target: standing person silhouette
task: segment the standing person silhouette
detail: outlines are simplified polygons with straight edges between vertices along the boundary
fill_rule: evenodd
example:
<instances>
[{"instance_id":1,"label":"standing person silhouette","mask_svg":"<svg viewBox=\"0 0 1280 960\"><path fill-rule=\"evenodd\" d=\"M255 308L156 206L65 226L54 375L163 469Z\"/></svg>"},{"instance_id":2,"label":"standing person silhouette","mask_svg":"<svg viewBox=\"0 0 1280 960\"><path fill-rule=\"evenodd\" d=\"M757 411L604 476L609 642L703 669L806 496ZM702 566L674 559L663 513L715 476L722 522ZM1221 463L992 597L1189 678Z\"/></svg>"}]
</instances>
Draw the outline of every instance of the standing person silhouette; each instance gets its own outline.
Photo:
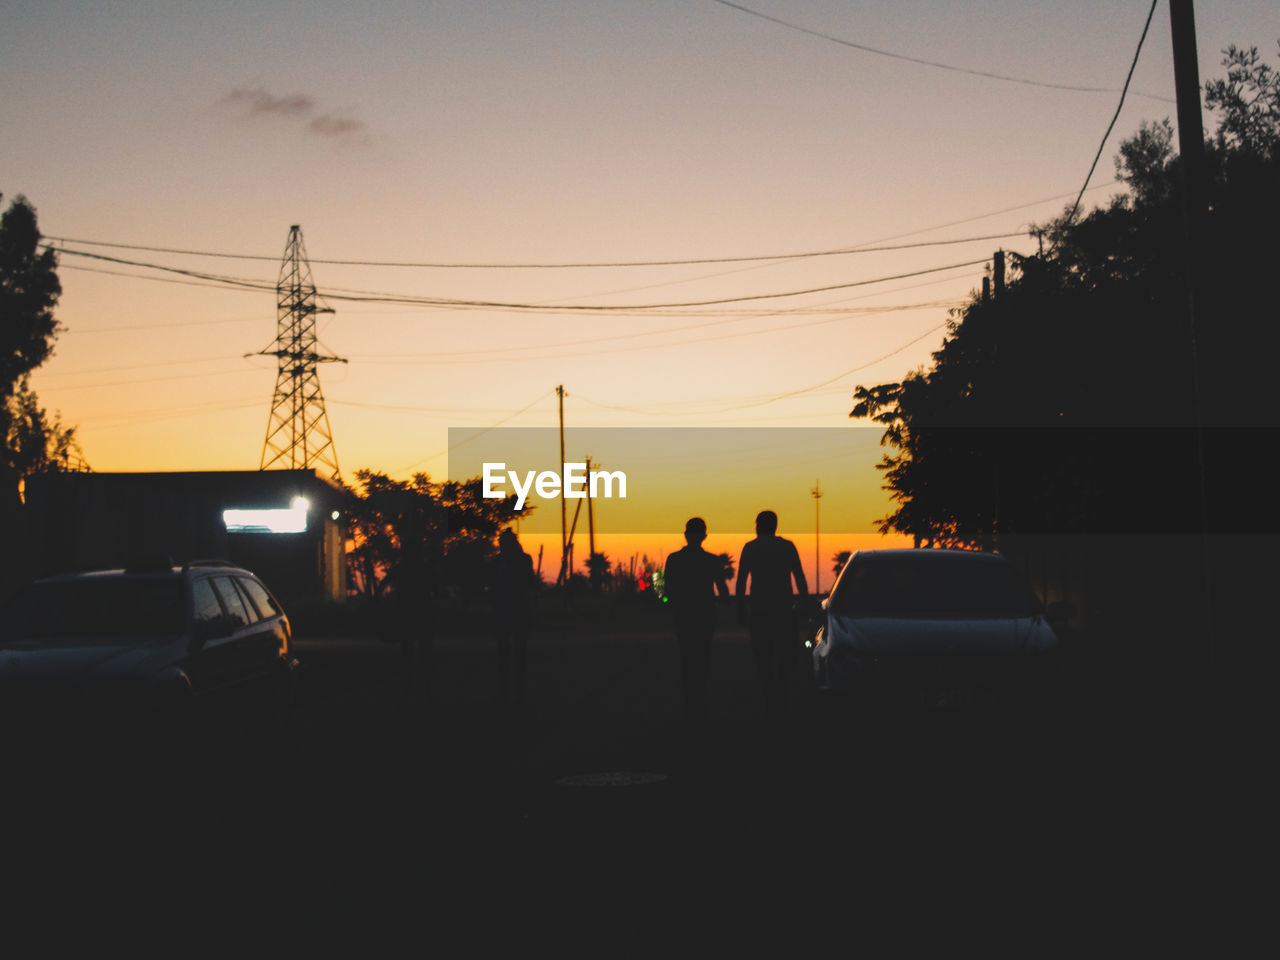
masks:
<instances>
[{"instance_id":1,"label":"standing person silhouette","mask_svg":"<svg viewBox=\"0 0 1280 960\"><path fill-rule=\"evenodd\" d=\"M757 537L744 545L739 560L735 591L739 621L748 620L750 640L762 689L766 718L775 725L781 725L787 683L799 659L799 633L793 606L792 579L798 595L807 596L807 581L794 543L776 535L777 515L770 509L759 513L755 522ZM748 579L750 583L749 603L745 592Z\"/></svg>"},{"instance_id":2,"label":"standing person silhouette","mask_svg":"<svg viewBox=\"0 0 1280 960\"><path fill-rule=\"evenodd\" d=\"M710 649L716 618L715 602L717 595L728 598L729 594L721 559L700 547L708 534L703 518L695 517L687 521L684 533L687 546L667 557L664 572L664 591L672 613L679 651L685 719L693 724L700 725L706 722Z\"/></svg>"},{"instance_id":3,"label":"standing person silhouette","mask_svg":"<svg viewBox=\"0 0 1280 960\"><path fill-rule=\"evenodd\" d=\"M499 685L498 702L504 709L511 704L520 705L524 696L528 633L532 610L532 596L536 581L532 558L523 550L515 533L508 528L500 534L494 592L498 654Z\"/></svg>"}]
</instances>

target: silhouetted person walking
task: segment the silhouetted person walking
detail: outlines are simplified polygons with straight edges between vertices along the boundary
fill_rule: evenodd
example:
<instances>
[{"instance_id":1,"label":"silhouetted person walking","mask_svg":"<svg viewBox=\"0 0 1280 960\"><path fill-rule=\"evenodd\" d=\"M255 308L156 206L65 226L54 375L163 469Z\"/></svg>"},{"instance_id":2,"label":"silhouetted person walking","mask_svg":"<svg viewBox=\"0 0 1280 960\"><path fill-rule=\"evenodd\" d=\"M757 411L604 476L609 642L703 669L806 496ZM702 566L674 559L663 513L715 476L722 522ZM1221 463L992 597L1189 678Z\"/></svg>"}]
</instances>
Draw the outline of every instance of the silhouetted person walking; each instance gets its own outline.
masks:
<instances>
[{"instance_id":1,"label":"silhouetted person walking","mask_svg":"<svg viewBox=\"0 0 1280 960\"><path fill-rule=\"evenodd\" d=\"M729 592L720 558L701 548L707 534L705 521L695 516L687 521L684 533L687 546L667 557L664 573L664 592L669 604L674 623L679 654L685 719L699 725L706 721L710 647L716 620L716 594L728 598Z\"/></svg>"},{"instance_id":2,"label":"silhouetted person walking","mask_svg":"<svg viewBox=\"0 0 1280 960\"><path fill-rule=\"evenodd\" d=\"M777 517L773 511L764 510L756 518L756 538L745 544L740 555L735 591L740 621L749 619L750 640L762 689L766 716L772 723L781 724L787 683L799 659L799 632L793 605L792 579L800 596L808 596L807 583L795 544L776 535ZM745 592L748 579L750 583L749 602Z\"/></svg>"},{"instance_id":3,"label":"silhouetted person walking","mask_svg":"<svg viewBox=\"0 0 1280 960\"><path fill-rule=\"evenodd\" d=\"M532 559L522 548L515 533L505 529L499 536L499 552L494 587L499 678L498 699L501 706L522 703L524 696L528 635L536 577Z\"/></svg>"}]
</instances>

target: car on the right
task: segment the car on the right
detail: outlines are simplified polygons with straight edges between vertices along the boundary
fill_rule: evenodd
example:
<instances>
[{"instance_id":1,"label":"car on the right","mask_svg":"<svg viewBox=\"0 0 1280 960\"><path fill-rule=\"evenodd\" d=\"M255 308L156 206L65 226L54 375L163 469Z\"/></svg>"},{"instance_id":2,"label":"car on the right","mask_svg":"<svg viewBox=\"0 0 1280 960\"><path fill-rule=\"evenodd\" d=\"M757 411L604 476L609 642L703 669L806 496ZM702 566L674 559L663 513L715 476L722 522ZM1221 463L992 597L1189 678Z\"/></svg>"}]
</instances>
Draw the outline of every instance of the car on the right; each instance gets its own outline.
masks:
<instances>
[{"instance_id":1,"label":"car on the right","mask_svg":"<svg viewBox=\"0 0 1280 960\"><path fill-rule=\"evenodd\" d=\"M1014 708L1037 709L1049 705L1058 689L1060 640L1049 618L1064 609L1057 606L1047 611L1019 569L1003 555L978 551L927 548L865 550L852 554L822 605L822 614L810 644L815 692L825 704L857 709L900 708L958 711Z\"/></svg>"}]
</instances>

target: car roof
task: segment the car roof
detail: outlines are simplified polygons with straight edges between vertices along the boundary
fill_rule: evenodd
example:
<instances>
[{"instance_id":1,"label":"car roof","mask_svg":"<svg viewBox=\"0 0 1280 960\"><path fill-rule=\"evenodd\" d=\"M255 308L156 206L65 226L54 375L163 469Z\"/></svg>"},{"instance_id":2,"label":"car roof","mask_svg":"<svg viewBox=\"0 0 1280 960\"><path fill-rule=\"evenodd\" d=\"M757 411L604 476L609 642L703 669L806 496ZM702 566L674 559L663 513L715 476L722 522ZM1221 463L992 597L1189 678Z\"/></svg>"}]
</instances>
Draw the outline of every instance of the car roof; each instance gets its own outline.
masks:
<instances>
[{"instance_id":1,"label":"car roof","mask_svg":"<svg viewBox=\"0 0 1280 960\"><path fill-rule=\"evenodd\" d=\"M228 561L216 560L193 560L184 564L158 563L154 565L145 564L135 567L66 572L37 579L34 583L44 583L131 578L148 578L179 577L200 571L220 571L255 576L252 572Z\"/></svg>"},{"instance_id":2,"label":"car roof","mask_svg":"<svg viewBox=\"0 0 1280 960\"><path fill-rule=\"evenodd\" d=\"M1007 562L1007 558L1000 554L985 551L943 548L879 548L881 549L861 550L857 551L852 558L861 558L877 560L891 560L897 558L930 556L943 557L956 557L961 556L975 558L975 562Z\"/></svg>"}]
</instances>

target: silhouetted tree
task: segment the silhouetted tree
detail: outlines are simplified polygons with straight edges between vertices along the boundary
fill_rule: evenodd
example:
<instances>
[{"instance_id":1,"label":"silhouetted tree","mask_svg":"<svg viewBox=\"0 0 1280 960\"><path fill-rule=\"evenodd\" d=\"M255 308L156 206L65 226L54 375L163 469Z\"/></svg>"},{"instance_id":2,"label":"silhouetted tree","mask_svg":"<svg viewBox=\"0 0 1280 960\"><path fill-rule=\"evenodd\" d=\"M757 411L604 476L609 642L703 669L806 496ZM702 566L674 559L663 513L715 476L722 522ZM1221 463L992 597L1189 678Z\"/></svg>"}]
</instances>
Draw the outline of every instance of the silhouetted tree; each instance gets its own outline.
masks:
<instances>
[{"instance_id":1,"label":"silhouetted tree","mask_svg":"<svg viewBox=\"0 0 1280 960\"><path fill-rule=\"evenodd\" d=\"M1227 77L1205 83L1205 103L1208 109L1221 111L1221 118L1213 142L1223 152L1266 160L1275 160L1280 146L1280 72L1261 60L1256 46L1245 50L1231 44L1225 52L1223 63L1228 69Z\"/></svg>"},{"instance_id":2,"label":"silhouetted tree","mask_svg":"<svg viewBox=\"0 0 1280 960\"><path fill-rule=\"evenodd\" d=\"M48 471L67 471L84 468L83 456L76 438L75 427L63 427L59 413L51 416L39 403L37 395L29 387L28 377L23 376L8 401L5 425L6 429L5 446L21 485L22 480L33 474Z\"/></svg>"},{"instance_id":3,"label":"silhouetted tree","mask_svg":"<svg viewBox=\"0 0 1280 960\"><path fill-rule=\"evenodd\" d=\"M850 551L841 551L833 555L833 572L839 574L852 555Z\"/></svg>"},{"instance_id":4,"label":"silhouetted tree","mask_svg":"<svg viewBox=\"0 0 1280 960\"><path fill-rule=\"evenodd\" d=\"M717 555L721 563L724 577L727 582L731 582L735 574L735 566L732 556L728 553L721 553Z\"/></svg>"},{"instance_id":5,"label":"silhouetted tree","mask_svg":"<svg viewBox=\"0 0 1280 960\"><path fill-rule=\"evenodd\" d=\"M1193 376L1182 232L1180 169L1169 122L1145 125L1121 145L1116 171L1130 191L1079 217L1061 216L1038 230L1045 242L1041 254L1012 258L1003 294L986 300L975 293L966 306L952 312L947 336L929 368L912 372L899 382L856 387L851 415L884 425L882 445L890 448L879 465L896 508L879 527L913 535L920 544L992 547L1001 531L1169 528L1172 518L1185 517L1196 498L1192 454L1177 434L1159 431L1196 425L1275 425L1271 370L1277 350L1272 279L1279 249L1273 225L1280 219L1280 80L1256 55L1257 51L1226 50L1227 80L1206 84L1206 104L1223 115L1208 144L1210 211L1197 319L1198 377ZM1243 478L1241 451L1211 459L1210 469L1225 494Z\"/></svg>"},{"instance_id":6,"label":"silhouetted tree","mask_svg":"<svg viewBox=\"0 0 1280 960\"><path fill-rule=\"evenodd\" d=\"M418 474L409 482L392 480L384 474L363 469L356 472L358 489L349 491L347 514L349 529L355 545L347 558L353 582L369 601L374 602L395 582L395 575L408 547L410 551L430 540L439 540L438 531L441 525L440 508L426 475Z\"/></svg>"},{"instance_id":7,"label":"silhouetted tree","mask_svg":"<svg viewBox=\"0 0 1280 960\"><path fill-rule=\"evenodd\" d=\"M514 494L503 500L483 498L481 478L435 484L426 474L416 474L411 481L396 481L379 472L363 469L356 472L358 489L351 490L348 510L355 547L348 557L354 580L366 597L374 601L399 581L405 566L412 566L417 577L426 577L433 584L455 587L465 598L482 592L491 579L489 571L497 550L497 535L516 519ZM524 516L534 508L525 506Z\"/></svg>"},{"instance_id":8,"label":"silhouetted tree","mask_svg":"<svg viewBox=\"0 0 1280 960\"><path fill-rule=\"evenodd\" d=\"M589 555L587 562L587 566L591 588L595 592L599 592L610 586L612 581L611 566L610 562L606 555L597 552Z\"/></svg>"},{"instance_id":9,"label":"silhouetted tree","mask_svg":"<svg viewBox=\"0 0 1280 960\"><path fill-rule=\"evenodd\" d=\"M881 470L895 506L879 528L911 534L919 545L997 548L1042 571L1059 570L1057 583L1083 584L1089 632L1150 662L1197 664L1222 643L1243 654L1270 612L1259 609L1274 551L1264 547L1280 527L1271 477L1271 449L1278 440L1273 368L1280 349L1273 280L1280 253L1280 81L1255 52L1226 50L1227 79L1206 84L1205 103L1220 119L1205 145L1207 210L1190 220L1200 230L1194 243L1185 242L1183 173L1169 122L1147 124L1120 146L1116 172L1129 191L1080 216L1065 214L1036 230L1044 245L1035 256L1012 257L1003 291L987 299L977 294L951 315L946 338L929 365L893 383L856 387L851 415L883 425ZM1215 533L1236 534L1229 549L1209 541Z\"/></svg>"},{"instance_id":10,"label":"silhouetted tree","mask_svg":"<svg viewBox=\"0 0 1280 960\"><path fill-rule=\"evenodd\" d=\"M80 458L73 428L64 428L56 414L51 420L29 385L28 374L50 357L59 328L54 312L61 292L53 250L42 250L35 210L24 196L18 196L0 218L0 436L5 444L0 460L0 521L10 530L12 515L19 503L22 480L40 470L67 469Z\"/></svg>"}]
</instances>

